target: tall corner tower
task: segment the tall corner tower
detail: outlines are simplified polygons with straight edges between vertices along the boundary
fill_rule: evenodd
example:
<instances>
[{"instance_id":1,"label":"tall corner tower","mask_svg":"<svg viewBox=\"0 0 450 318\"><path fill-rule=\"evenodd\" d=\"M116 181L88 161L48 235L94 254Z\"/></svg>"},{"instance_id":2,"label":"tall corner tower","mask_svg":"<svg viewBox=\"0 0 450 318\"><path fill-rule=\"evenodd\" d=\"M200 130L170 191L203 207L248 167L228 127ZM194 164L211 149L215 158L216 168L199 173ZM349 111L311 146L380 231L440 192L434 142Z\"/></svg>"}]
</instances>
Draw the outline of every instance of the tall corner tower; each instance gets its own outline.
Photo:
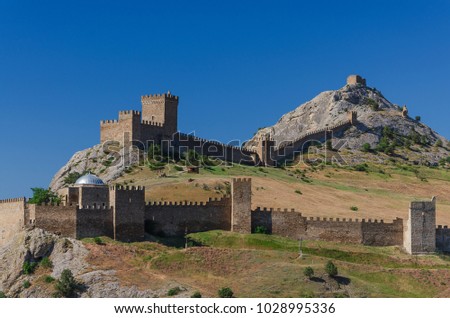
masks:
<instances>
[{"instance_id":1,"label":"tall corner tower","mask_svg":"<svg viewBox=\"0 0 450 318\"><path fill-rule=\"evenodd\" d=\"M145 121L157 123L162 125L164 129L164 133L169 136L177 132L178 130L178 103L179 99L178 96L172 95L169 90L166 94L161 94L145 95L141 97L142 107L142 120Z\"/></svg>"}]
</instances>

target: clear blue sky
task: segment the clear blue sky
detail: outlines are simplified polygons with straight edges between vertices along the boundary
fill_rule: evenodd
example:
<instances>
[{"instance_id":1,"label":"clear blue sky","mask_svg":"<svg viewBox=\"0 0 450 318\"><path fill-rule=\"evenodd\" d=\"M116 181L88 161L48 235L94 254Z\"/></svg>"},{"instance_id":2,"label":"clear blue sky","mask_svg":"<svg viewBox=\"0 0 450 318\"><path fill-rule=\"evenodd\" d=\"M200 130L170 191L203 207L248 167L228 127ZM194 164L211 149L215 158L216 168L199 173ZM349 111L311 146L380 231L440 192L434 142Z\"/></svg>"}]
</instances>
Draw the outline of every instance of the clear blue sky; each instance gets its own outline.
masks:
<instances>
[{"instance_id":1,"label":"clear blue sky","mask_svg":"<svg viewBox=\"0 0 450 318\"><path fill-rule=\"evenodd\" d=\"M179 127L184 132L196 131L198 136L225 141L250 138L257 128L274 124L280 116L325 90L336 89L344 85L347 74L358 73L367 78L368 85L377 88L394 103L408 105L411 115L421 115L424 122L446 137L450 138L450 17L450 1L150 1L0 1L0 146L0 198L29 196L31 186L47 187L54 173L77 151L99 143L99 120L115 119L119 110L140 108L140 95L168 91L180 96Z\"/></svg>"}]
</instances>

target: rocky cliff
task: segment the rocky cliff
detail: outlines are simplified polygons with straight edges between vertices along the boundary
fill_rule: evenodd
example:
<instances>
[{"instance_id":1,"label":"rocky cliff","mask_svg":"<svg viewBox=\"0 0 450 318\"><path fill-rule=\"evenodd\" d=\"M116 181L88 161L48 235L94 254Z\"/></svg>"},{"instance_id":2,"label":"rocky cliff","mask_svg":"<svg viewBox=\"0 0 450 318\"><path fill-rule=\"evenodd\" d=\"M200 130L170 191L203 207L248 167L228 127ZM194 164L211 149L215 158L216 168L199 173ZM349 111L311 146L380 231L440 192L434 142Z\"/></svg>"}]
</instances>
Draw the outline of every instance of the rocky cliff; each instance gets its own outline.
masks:
<instances>
[{"instance_id":1,"label":"rocky cliff","mask_svg":"<svg viewBox=\"0 0 450 318\"><path fill-rule=\"evenodd\" d=\"M347 85L338 90L322 92L314 98L281 117L275 125L258 130L253 138L247 142L246 146L251 148L257 146L257 141L262 135L270 134L278 145L284 141L295 140L300 136L319 129L324 129L347 119L349 112L356 111L358 124L335 137L334 143L343 139L346 149L359 151L367 142L373 150L377 147L383 137L383 130L387 127L392 130L391 138L394 145L399 146L410 143L413 148L416 143L422 145L421 149L417 149L429 163L436 164L439 160L448 154L448 141L426 125L408 115L402 117L402 108L386 99L378 90L359 84ZM440 147L429 148L434 145L443 145Z\"/></svg>"}]
</instances>

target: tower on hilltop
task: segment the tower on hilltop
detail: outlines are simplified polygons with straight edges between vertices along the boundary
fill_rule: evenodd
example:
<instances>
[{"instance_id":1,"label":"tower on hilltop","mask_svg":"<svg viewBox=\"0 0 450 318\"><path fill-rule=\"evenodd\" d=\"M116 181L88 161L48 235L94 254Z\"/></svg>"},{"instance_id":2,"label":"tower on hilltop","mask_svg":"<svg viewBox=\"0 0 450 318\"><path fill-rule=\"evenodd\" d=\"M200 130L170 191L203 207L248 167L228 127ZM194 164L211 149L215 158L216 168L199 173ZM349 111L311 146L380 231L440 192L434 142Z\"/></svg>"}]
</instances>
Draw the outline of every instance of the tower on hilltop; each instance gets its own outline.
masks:
<instances>
[{"instance_id":1,"label":"tower on hilltop","mask_svg":"<svg viewBox=\"0 0 450 318\"><path fill-rule=\"evenodd\" d=\"M142 120L145 121L161 124L164 128L165 134L169 136L178 131L177 122L178 109L178 105L179 97L172 95L169 90L166 94L160 94L146 95L141 97L142 107Z\"/></svg>"}]
</instances>

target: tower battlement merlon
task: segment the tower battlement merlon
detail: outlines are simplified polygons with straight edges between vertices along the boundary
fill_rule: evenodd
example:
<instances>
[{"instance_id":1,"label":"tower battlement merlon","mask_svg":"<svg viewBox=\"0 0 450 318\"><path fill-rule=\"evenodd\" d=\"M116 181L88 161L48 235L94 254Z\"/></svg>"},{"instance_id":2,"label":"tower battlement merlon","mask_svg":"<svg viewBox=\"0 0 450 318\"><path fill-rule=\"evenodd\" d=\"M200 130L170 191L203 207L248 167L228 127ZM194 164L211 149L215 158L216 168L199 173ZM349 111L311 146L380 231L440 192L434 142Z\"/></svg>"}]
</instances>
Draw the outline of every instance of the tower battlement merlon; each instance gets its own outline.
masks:
<instances>
[{"instance_id":1,"label":"tower battlement merlon","mask_svg":"<svg viewBox=\"0 0 450 318\"><path fill-rule=\"evenodd\" d=\"M157 94L147 95L141 96L142 110L142 121L162 124L162 134L166 136L171 136L178 131L178 107L179 97L171 94L169 90L166 94Z\"/></svg>"},{"instance_id":2,"label":"tower battlement merlon","mask_svg":"<svg viewBox=\"0 0 450 318\"><path fill-rule=\"evenodd\" d=\"M174 100L178 101L179 99L179 97L175 95L172 95L169 90L167 93L161 94L153 94L145 95L141 96L141 102L158 99L162 99L162 98Z\"/></svg>"}]
</instances>

